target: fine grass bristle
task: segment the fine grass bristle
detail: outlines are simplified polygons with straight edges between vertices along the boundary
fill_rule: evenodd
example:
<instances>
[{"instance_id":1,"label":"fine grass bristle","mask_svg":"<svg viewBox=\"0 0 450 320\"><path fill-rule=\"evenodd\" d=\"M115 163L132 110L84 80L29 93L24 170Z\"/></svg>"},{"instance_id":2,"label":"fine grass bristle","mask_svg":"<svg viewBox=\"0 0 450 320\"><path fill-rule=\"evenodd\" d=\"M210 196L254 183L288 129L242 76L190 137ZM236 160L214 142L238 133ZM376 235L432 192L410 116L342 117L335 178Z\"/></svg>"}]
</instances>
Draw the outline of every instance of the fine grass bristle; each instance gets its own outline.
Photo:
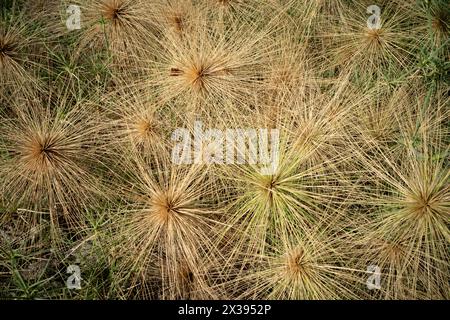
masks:
<instances>
[{"instance_id":1,"label":"fine grass bristle","mask_svg":"<svg viewBox=\"0 0 450 320\"><path fill-rule=\"evenodd\" d=\"M22 13L13 12L8 16L3 10L0 15L0 98L3 98L11 93L32 97L44 88L42 82L38 78L36 74L44 69L44 64L42 64L43 55L41 51L43 43L44 34L34 27L37 19L25 21Z\"/></svg>"},{"instance_id":2,"label":"fine grass bristle","mask_svg":"<svg viewBox=\"0 0 450 320\"><path fill-rule=\"evenodd\" d=\"M448 256L448 251L444 249L450 236L447 223L448 219L449 193L448 182L449 174L445 166L445 156L448 152L448 147L439 143L430 131L441 124L441 120L436 110L411 115L416 127L414 134L419 137L420 145L414 141L404 116L397 125L404 142L403 150L393 150L381 143L377 143L367 152L360 150L361 162L364 172L369 175L363 180L370 183L360 203L369 206L370 210L365 222L358 228L361 233L361 241L363 246L360 250L365 261L375 261L381 268L387 279L383 298L400 299L435 298L445 298L448 294L436 288L445 287ZM407 275L414 274L413 278Z\"/></svg>"},{"instance_id":3,"label":"fine grass bristle","mask_svg":"<svg viewBox=\"0 0 450 320\"><path fill-rule=\"evenodd\" d=\"M402 10L398 10L395 4L384 2L378 5L381 11L378 26L369 27L366 22L369 18L366 12L366 8L371 4L367 1L367 5L361 4L347 5L345 13L336 20L331 28L324 28L323 32L325 39L329 40L330 61L341 68L345 72L349 72L361 74L365 76L379 76L387 71L392 69L397 70L407 67L407 61L412 49L412 35L406 29L405 25L408 21L408 17Z\"/></svg>"},{"instance_id":4,"label":"fine grass bristle","mask_svg":"<svg viewBox=\"0 0 450 320\"><path fill-rule=\"evenodd\" d=\"M227 303L218 311L206 304L182 303L175 311L182 317L210 317L228 311L230 318L262 311L277 318L280 308L260 300L449 300L450 294L449 81L450 68L449 7L445 0L157 0L0 0L0 299L110 300L258 300L253 304Z\"/></svg>"},{"instance_id":5,"label":"fine grass bristle","mask_svg":"<svg viewBox=\"0 0 450 320\"><path fill-rule=\"evenodd\" d=\"M162 298L187 298L190 289L197 291L196 294L211 298L211 291L205 278L207 266L217 253L213 241L214 231L218 224L212 205L214 201L208 189L208 182L205 167L179 168L174 167L164 154L160 154L157 166L150 171L151 165L145 160L136 155L131 167L126 168L131 175L133 183L127 190L131 196L129 204L130 209L124 212L123 219L118 220L118 227L127 240L122 245L127 257L124 268L131 268L136 274L131 276L136 281L147 278L146 270L148 266L154 265L155 271L163 276L160 294ZM194 279L195 288L186 289L188 279Z\"/></svg>"},{"instance_id":6,"label":"fine grass bristle","mask_svg":"<svg viewBox=\"0 0 450 320\"><path fill-rule=\"evenodd\" d=\"M228 284L241 293L240 298L251 299L278 299L297 300L310 299L314 300L352 298L361 293L359 287L359 280L351 268L342 264L342 255L337 247L333 247L333 241L329 239L325 240L322 234L309 233L302 235L294 233L290 234L290 238L272 245L265 256L257 259L261 262L252 266L252 271L245 270L238 274L236 280Z\"/></svg>"},{"instance_id":7,"label":"fine grass bristle","mask_svg":"<svg viewBox=\"0 0 450 320\"><path fill-rule=\"evenodd\" d=\"M95 164L95 147L97 143L95 136L98 132L98 125L93 118L88 116L84 109L67 111L68 100L61 100L57 102L57 110L52 110L51 106L45 102L32 105L19 102L14 107L14 112L10 118L3 118L2 135L4 143L1 150L7 154L2 172L2 189L6 197L6 202L13 206L22 206L26 209L49 212L54 231L59 231L59 225L62 220L73 226L84 223L79 214L84 210L84 206L96 204L95 196L103 195L96 178L91 172L90 166Z\"/></svg>"}]
</instances>

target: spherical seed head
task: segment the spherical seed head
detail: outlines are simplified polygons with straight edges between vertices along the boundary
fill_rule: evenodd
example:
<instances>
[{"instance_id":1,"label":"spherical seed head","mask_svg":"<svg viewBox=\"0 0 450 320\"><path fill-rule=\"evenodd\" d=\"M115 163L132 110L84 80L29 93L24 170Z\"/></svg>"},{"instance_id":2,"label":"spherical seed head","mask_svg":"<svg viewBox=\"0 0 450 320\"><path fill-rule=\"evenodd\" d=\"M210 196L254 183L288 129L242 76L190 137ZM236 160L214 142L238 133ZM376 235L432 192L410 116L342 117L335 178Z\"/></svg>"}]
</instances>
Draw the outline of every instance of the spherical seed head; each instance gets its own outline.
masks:
<instances>
[{"instance_id":1,"label":"spherical seed head","mask_svg":"<svg viewBox=\"0 0 450 320\"><path fill-rule=\"evenodd\" d=\"M197 19L193 17L197 14L197 10L193 6L192 2L181 0L166 2L161 6L157 9L158 15L155 20L161 19L161 26L164 30L167 26L167 29L173 31L175 35L180 36L187 34L186 32L190 29L190 23L197 20Z\"/></svg>"},{"instance_id":2,"label":"spherical seed head","mask_svg":"<svg viewBox=\"0 0 450 320\"><path fill-rule=\"evenodd\" d=\"M379 28L381 29L368 29L366 33L366 37L371 45L381 45L383 42L383 29Z\"/></svg>"},{"instance_id":3,"label":"spherical seed head","mask_svg":"<svg viewBox=\"0 0 450 320\"><path fill-rule=\"evenodd\" d=\"M441 164L429 164L420 166L410 173L411 179L409 186L404 192L402 201L405 211L411 219L424 219L424 221L435 221L435 219L440 220L448 214L448 208L449 190L447 181L448 177L448 173L441 166Z\"/></svg>"},{"instance_id":4,"label":"spherical seed head","mask_svg":"<svg viewBox=\"0 0 450 320\"><path fill-rule=\"evenodd\" d=\"M268 180L266 182L265 188L269 191L271 191L276 188L277 182L274 176L272 175L270 176L268 176Z\"/></svg>"},{"instance_id":5,"label":"spherical seed head","mask_svg":"<svg viewBox=\"0 0 450 320\"><path fill-rule=\"evenodd\" d=\"M283 83L283 84L291 82L295 77L295 75L289 67L283 67L273 72L272 76L274 81L279 83Z\"/></svg>"},{"instance_id":6,"label":"spherical seed head","mask_svg":"<svg viewBox=\"0 0 450 320\"><path fill-rule=\"evenodd\" d=\"M138 147L138 149L145 153L154 148L158 149L164 146L164 138L161 133L161 129L158 124L158 120L156 119L154 114L145 112L145 113L138 112L140 113L130 115L124 122L123 132L122 133L125 140L122 140L127 146L130 141L134 147Z\"/></svg>"},{"instance_id":7,"label":"spherical seed head","mask_svg":"<svg viewBox=\"0 0 450 320\"><path fill-rule=\"evenodd\" d=\"M17 104L13 103L11 113L8 118L1 118L2 122L0 129L3 140L1 148L9 156L4 159L2 171L3 179L0 188L5 191L5 198L11 205L34 209L43 212L50 212L51 226L51 232L59 233L61 221L68 227L80 226L84 224L83 216L85 206L97 204L98 196L106 195L100 190L98 177L91 171L94 161L98 156L96 148L99 142L95 139L95 135L98 131L97 123L87 111L87 105L73 107L74 111L68 111L66 100L54 100L55 104L47 105L37 99L33 100L29 99L24 103L21 99Z\"/></svg>"},{"instance_id":8,"label":"spherical seed head","mask_svg":"<svg viewBox=\"0 0 450 320\"><path fill-rule=\"evenodd\" d=\"M26 161L28 167L32 170L38 170L43 172L49 172L53 168L55 168L64 157L64 149L58 145L58 139L57 135L53 135L48 133L43 135L37 135L30 137L29 141L25 142L25 143L20 151L23 160Z\"/></svg>"},{"instance_id":9,"label":"spherical seed head","mask_svg":"<svg viewBox=\"0 0 450 320\"><path fill-rule=\"evenodd\" d=\"M257 198L265 202L266 202L267 200L269 205L273 205L274 198L278 196L277 189L278 182L276 177L272 175L267 175L269 176L260 176L258 177L257 186Z\"/></svg>"},{"instance_id":10,"label":"spherical seed head","mask_svg":"<svg viewBox=\"0 0 450 320\"><path fill-rule=\"evenodd\" d=\"M406 206L408 210L414 218L415 217L420 218L426 215L429 215L436 211L437 206L440 200L427 190L423 190L416 193L411 193L407 194L405 198Z\"/></svg>"},{"instance_id":11,"label":"spherical seed head","mask_svg":"<svg viewBox=\"0 0 450 320\"><path fill-rule=\"evenodd\" d=\"M177 203L173 197L167 192L160 191L151 198L150 203L151 208L150 210L153 216L159 224L164 225L168 223L177 213L179 209Z\"/></svg>"},{"instance_id":12,"label":"spherical seed head","mask_svg":"<svg viewBox=\"0 0 450 320\"><path fill-rule=\"evenodd\" d=\"M445 10L439 10L434 13L434 14L432 18L431 25L434 32L441 34L447 34L449 30L449 24L448 22L450 18L449 12Z\"/></svg>"},{"instance_id":13,"label":"spherical seed head","mask_svg":"<svg viewBox=\"0 0 450 320\"><path fill-rule=\"evenodd\" d=\"M0 55L3 56L10 56L15 53L14 52L15 47L13 43L9 42L7 38L6 40L6 37L1 37L0 35Z\"/></svg>"},{"instance_id":14,"label":"spherical seed head","mask_svg":"<svg viewBox=\"0 0 450 320\"><path fill-rule=\"evenodd\" d=\"M18 54L17 49L17 45L14 38L9 36L5 34L0 31L0 67L2 67L6 64L8 59L12 59L14 60L17 56Z\"/></svg>"},{"instance_id":15,"label":"spherical seed head","mask_svg":"<svg viewBox=\"0 0 450 320\"><path fill-rule=\"evenodd\" d=\"M396 263L394 262L400 263L401 259L403 255L403 249L401 244L399 244L388 242L384 242L383 247L383 251L382 251L385 257L387 257L390 261Z\"/></svg>"},{"instance_id":16,"label":"spherical seed head","mask_svg":"<svg viewBox=\"0 0 450 320\"><path fill-rule=\"evenodd\" d=\"M329 43L335 48L331 49L335 65L333 66L351 72L357 72L367 77L371 77L375 76L387 68L398 68L403 67L407 60L414 42L412 38L412 33L406 32L404 26L408 20L408 15L403 11L399 10L394 4L386 3L383 7L381 16L382 22L381 26L377 28L371 27L364 23L367 19L366 6L352 6L342 11L343 15L349 17L336 24L337 30L331 34L333 40Z\"/></svg>"},{"instance_id":17,"label":"spherical seed head","mask_svg":"<svg viewBox=\"0 0 450 320\"><path fill-rule=\"evenodd\" d=\"M273 195L277 190L278 183L277 178L276 176L272 175L269 175L265 176L260 176L259 178L260 180L258 185L262 194L266 196L273 197Z\"/></svg>"},{"instance_id":18,"label":"spherical seed head","mask_svg":"<svg viewBox=\"0 0 450 320\"><path fill-rule=\"evenodd\" d=\"M77 41L77 55L86 50L101 50L107 45L113 54L114 52L114 59L131 61L135 58L124 54L119 57L118 53L134 51L152 43L150 40L154 35L156 25L153 18L148 17L153 13L147 7L146 1L114 0L80 0L84 7L83 15L84 27L80 30L81 34Z\"/></svg>"},{"instance_id":19,"label":"spherical seed head","mask_svg":"<svg viewBox=\"0 0 450 320\"><path fill-rule=\"evenodd\" d=\"M186 86L190 88L196 92L204 92L208 91L208 82L216 80L220 77L226 76L231 74L231 71L227 68L218 65L212 61L206 61L202 59L199 59L179 68L174 67L170 69L170 76L182 77L183 81Z\"/></svg>"},{"instance_id":20,"label":"spherical seed head","mask_svg":"<svg viewBox=\"0 0 450 320\"><path fill-rule=\"evenodd\" d=\"M205 86L205 82L206 78L208 75L208 71L202 63L197 63L199 64L194 64L187 69L185 75L187 82L192 85L195 90L202 90Z\"/></svg>"},{"instance_id":21,"label":"spherical seed head","mask_svg":"<svg viewBox=\"0 0 450 320\"><path fill-rule=\"evenodd\" d=\"M170 25L179 33L180 33L183 31L184 25L184 20L182 15L178 13L174 13L170 15L168 19Z\"/></svg>"},{"instance_id":22,"label":"spherical seed head","mask_svg":"<svg viewBox=\"0 0 450 320\"><path fill-rule=\"evenodd\" d=\"M153 131L153 124L150 120L141 118L137 121L135 125L135 131L140 138L144 139L150 135Z\"/></svg>"},{"instance_id":23,"label":"spherical seed head","mask_svg":"<svg viewBox=\"0 0 450 320\"><path fill-rule=\"evenodd\" d=\"M102 2L100 11L101 11L103 17L108 20L112 22L113 24L117 24L121 22L121 18L125 12L124 7L124 1L122 0L107 0Z\"/></svg>"},{"instance_id":24,"label":"spherical seed head","mask_svg":"<svg viewBox=\"0 0 450 320\"><path fill-rule=\"evenodd\" d=\"M306 271L305 267L306 267L304 251L300 248L296 248L289 252L288 252L285 263L286 268L286 272L289 277L294 280L298 279L303 275L304 275Z\"/></svg>"}]
</instances>

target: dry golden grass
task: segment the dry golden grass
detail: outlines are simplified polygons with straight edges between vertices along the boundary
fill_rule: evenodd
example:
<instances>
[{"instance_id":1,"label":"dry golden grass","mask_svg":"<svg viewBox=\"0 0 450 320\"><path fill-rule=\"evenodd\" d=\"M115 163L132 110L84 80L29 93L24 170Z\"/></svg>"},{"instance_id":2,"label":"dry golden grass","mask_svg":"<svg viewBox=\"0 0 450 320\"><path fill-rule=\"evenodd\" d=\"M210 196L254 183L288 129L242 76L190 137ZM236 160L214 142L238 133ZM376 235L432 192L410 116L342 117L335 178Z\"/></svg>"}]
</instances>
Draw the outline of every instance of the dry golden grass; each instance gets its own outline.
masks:
<instances>
[{"instance_id":1,"label":"dry golden grass","mask_svg":"<svg viewBox=\"0 0 450 320\"><path fill-rule=\"evenodd\" d=\"M336 16L332 22L324 21L328 26L323 26L323 35L329 46L328 50L330 54L329 63L345 72L350 72L365 75L373 75L380 77L388 71L397 72L407 67L410 60L413 47L412 43L414 35L406 28L410 18L404 10L400 10L394 3L387 1L378 4L381 10L380 20L381 26L377 28L369 28L366 22L370 16L366 11L369 5L373 4L369 1L363 1L359 3L354 3L347 5L342 16Z\"/></svg>"},{"instance_id":2,"label":"dry golden grass","mask_svg":"<svg viewBox=\"0 0 450 320\"><path fill-rule=\"evenodd\" d=\"M255 263L250 264L246 269L238 273L235 278L225 285L230 287L234 295L240 298L249 299L277 300L281 299L294 300L353 299L364 296L362 291L364 278L357 276L352 268L345 264L345 255L340 250L342 245L332 233L325 233L326 227L321 231L314 227L307 232L296 230L289 233L289 238L283 239L275 239L265 254L252 257Z\"/></svg>"},{"instance_id":3,"label":"dry golden grass","mask_svg":"<svg viewBox=\"0 0 450 320\"><path fill-rule=\"evenodd\" d=\"M7 0L0 14L0 288L0 297L77 299L449 299L449 226L450 198L449 187L448 8L439 0L421 1L307 0L73 0L26 1ZM195 134L199 122L205 130L279 130L277 141L268 141L271 150L278 143L278 156L270 173L260 161L249 163L250 151L234 146L234 162L224 154L224 163L177 164L172 157L177 148L177 128L193 136L190 152L219 152L209 143L197 144ZM68 263L82 267L82 290L68 290L63 282ZM68 30L66 24L68 4L81 6L81 30ZM367 6L376 4L381 8L381 27L369 28ZM372 265L381 268L381 287L373 290L367 287ZM33 260L49 262L31 273Z\"/></svg>"},{"instance_id":4,"label":"dry golden grass","mask_svg":"<svg viewBox=\"0 0 450 320\"><path fill-rule=\"evenodd\" d=\"M217 230L219 213L215 207L215 200L208 179L208 168L203 166L191 166L179 167L171 163L168 155L161 153L153 158L154 163L136 154L123 166L128 178L124 187L128 208L119 213L123 216L117 219L117 227L122 233L124 241L119 245L124 256L123 273L131 272L131 285L143 282L142 293L154 292L155 288L145 288L145 281L153 276L152 271L161 278L160 290L155 293L161 298L215 297L215 293L209 286L206 276L208 266L221 255L214 244L213 238Z\"/></svg>"},{"instance_id":5,"label":"dry golden grass","mask_svg":"<svg viewBox=\"0 0 450 320\"><path fill-rule=\"evenodd\" d=\"M68 1L56 9L60 9L60 19L65 22L67 17L66 10L69 5L76 5L80 7L81 13L81 29L76 32L76 55L82 55L88 52L92 52L97 53L106 51L111 54L114 62L123 66L130 62L134 57L138 56L140 50L144 48L151 48L154 43L154 39L156 32L156 19L152 7L148 2L140 0L81 0L77 1ZM61 35L70 34L65 25L59 21L54 21L58 25L53 26Z\"/></svg>"},{"instance_id":6,"label":"dry golden grass","mask_svg":"<svg viewBox=\"0 0 450 320\"><path fill-rule=\"evenodd\" d=\"M8 18L4 13L0 12L1 17L0 22L0 98L5 99L11 94L17 94L29 96L33 96L35 91L43 89L43 83L38 79L37 72L44 67L40 61L42 57L40 50L43 43L41 37L43 36L39 30L33 29L32 25L36 21L30 20L24 23L22 13L14 12Z\"/></svg>"},{"instance_id":7,"label":"dry golden grass","mask_svg":"<svg viewBox=\"0 0 450 320\"><path fill-rule=\"evenodd\" d=\"M145 75L135 83L135 87L151 92L159 98L164 103L173 102L181 112L198 113L206 117L220 114L227 110L231 113L236 110L249 109L242 102L254 99L257 95L263 81L262 75L268 58L268 53L276 50L267 40L275 28L274 23L269 21L264 29L258 30L253 26L245 24L237 30L222 30L213 23L205 18L199 18L201 22L186 30L181 38L178 33L168 29L159 40L161 48L159 56L149 59L145 64ZM206 15L199 10L199 15ZM150 51L147 56L153 57Z\"/></svg>"},{"instance_id":8,"label":"dry golden grass","mask_svg":"<svg viewBox=\"0 0 450 320\"><path fill-rule=\"evenodd\" d=\"M393 98L398 103L393 122L394 131L390 136L393 140L385 141L367 139L365 144L354 147L360 162L363 176L359 182L360 193L358 203L366 207L367 212L354 222L358 237L351 249L362 264L371 262L381 267L384 281L383 289L379 294L379 298L394 299L448 299L447 285L448 281L448 242L450 234L448 229L450 197L448 184L449 172L446 163L448 156L448 147L443 140L446 135L442 135L446 130L443 125L448 115L448 99L433 99L427 106L422 96L416 97L406 95L404 90L399 90Z\"/></svg>"},{"instance_id":9,"label":"dry golden grass","mask_svg":"<svg viewBox=\"0 0 450 320\"><path fill-rule=\"evenodd\" d=\"M99 130L99 125L93 116L88 114L89 104L80 102L71 110L69 97L62 95L54 99L51 95L48 101L27 101L19 100L13 106L11 115L2 117L2 124L1 128L3 143L1 150L5 155L1 173L2 181L1 188L3 197L7 205L30 210L30 220L39 221L39 211L49 214L53 232L61 231L59 227L78 226L83 224L83 218L79 215L88 207L96 204L95 197L103 194L99 178L95 176L93 169L96 164L96 153L99 142L97 138ZM38 214L33 214L34 209Z\"/></svg>"},{"instance_id":10,"label":"dry golden grass","mask_svg":"<svg viewBox=\"0 0 450 320\"><path fill-rule=\"evenodd\" d=\"M103 100L102 107L105 117L105 121L108 121L108 129L107 139L110 143L107 151L113 154L116 152L128 152L130 149L144 156L160 151L165 152L169 151L170 143L169 139L172 130L176 127L175 122L172 124L166 123L167 115L164 114L164 108L154 97L148 96L143 93L132 93L122 90L118 90Z\"/></svg>"}]
</instances>

